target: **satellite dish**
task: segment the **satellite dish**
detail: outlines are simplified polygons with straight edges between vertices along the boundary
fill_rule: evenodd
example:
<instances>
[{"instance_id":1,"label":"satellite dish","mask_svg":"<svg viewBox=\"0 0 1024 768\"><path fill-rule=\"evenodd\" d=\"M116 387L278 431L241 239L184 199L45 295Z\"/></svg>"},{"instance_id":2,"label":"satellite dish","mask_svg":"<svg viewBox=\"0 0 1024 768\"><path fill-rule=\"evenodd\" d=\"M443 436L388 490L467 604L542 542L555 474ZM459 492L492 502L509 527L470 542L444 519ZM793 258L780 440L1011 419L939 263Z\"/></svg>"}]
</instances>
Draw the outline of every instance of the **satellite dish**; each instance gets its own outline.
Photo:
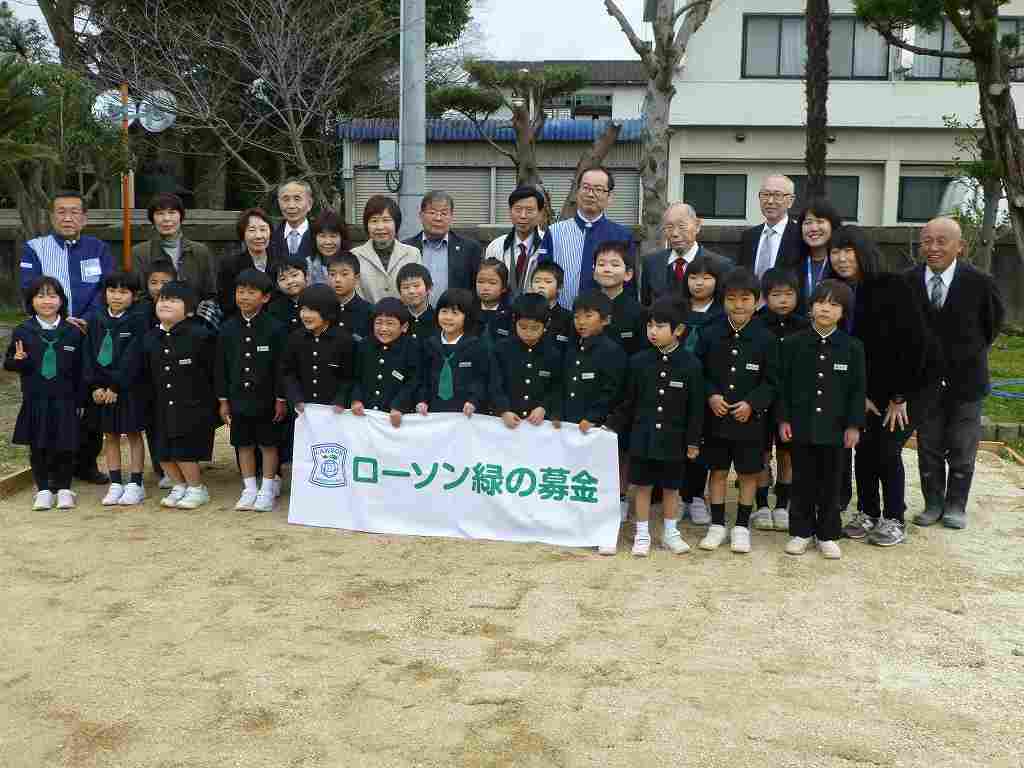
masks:
<instances>
[{"instance_id":1,"label":"satellite dish","mask_svg":"<svg viewBox=\"0 0 1024 768\"><path fill-rule=\"evenodd\" d=\"M122 113L123 109L120 92L112 89L100 93L93 102L92 112L95 118L100 121L113 123L120 128L122 121ZM138 116L137 105L129 101L127 108L127 116L129 125L133 124Z\"/></svg>"},{"instance_id":2,"label":"satellite dish","mask_svg":"<svg viewBox=\"0 0 1024 768\"><path fill-rule=\"evenodd\" d=\"M139 109L139 121L145 130L152 133L159 133L172 126L176 120L176 100L172 93L166 90L157 90L148 94L143 100Z\"/></svg>"}]
</instances>

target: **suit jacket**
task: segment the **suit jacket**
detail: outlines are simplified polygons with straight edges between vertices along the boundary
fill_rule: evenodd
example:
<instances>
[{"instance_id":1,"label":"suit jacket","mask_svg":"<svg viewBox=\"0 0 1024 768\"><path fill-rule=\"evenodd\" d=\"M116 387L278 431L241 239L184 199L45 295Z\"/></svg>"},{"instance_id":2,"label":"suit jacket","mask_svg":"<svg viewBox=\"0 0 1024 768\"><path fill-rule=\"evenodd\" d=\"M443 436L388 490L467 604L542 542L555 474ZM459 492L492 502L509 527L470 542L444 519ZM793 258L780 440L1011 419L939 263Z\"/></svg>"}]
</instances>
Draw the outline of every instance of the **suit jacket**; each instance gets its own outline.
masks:
<instances>
[{"instance_id":1,"label":"suit jacket","mask_svg":"<svg viewBox=\"0 0 1024 768\"><path fill-rule=\"evenodd\" d=\"M788 223L779 248L774 266L787 268L799 271L802 255L802 239L800 230L794 217L790 216ZM737 260L737 266L745 267L753 273L756 263L757 252L760 242L760 238L765 225L763 223L747 229L742 233L740 249Z\"/></svg>"},{"instance_id":2,"label":"suit jacket","mask_svg":"<svg viewBox=\"0 0 1024 768\"><path fill-rule=\"evenodd\" d=\"M919 265L906 272L912 295L924 313L931 337L925 379L930 386L938 385L945 395L957 401L968 402L982 399L990 390L988 359L989 348L1001 330L1005 313L1003 301L997 286L990 276L983 273L964 261L959 260L942 308L936 311L932 306L925 285L925 265Z\"/></svg>"},{"instance_id":3,"label":"suit jacket","mask_svg":"<svg viewBox=\"0 0 1024 768\"><path fill-rule=\"evenodd\" d=\"M376 304L381 298L388 297L400 298L396 282L398 273L402 266L409 263L423 263L420 250L412 246L396 241L386 270L374 249L372 241L367 242L351 250L360 260L360 272L357 291L360 296L371 304Z\"/></svg>"},{"instance_id":4,"label":"suit jacket","mask_svg":"<svg viewBox=\"0 0 1024 768\"><path fill-rule=\"evenodd\" d=\"M448 287L466 289L475 294L475 287L476 275L482 259L482 247L478 241L461 237L451 230L448 235ZM422 231L414 237L403 242L407 245L415 247L422 255L424 234Z\"/></svg>"},{"instance_id":5,"label":"suit jacket","mask_svg":"<svg viewBox=\"0 0 1024 768\"><path fill-rule=\"evenodd\" d=\"M543 232L535 228L527 254L528 258L522 283L517 280L516 265L518 254L513 252L515 243L515 229L511 230L507 233L492 240L485 249L484 258L495 258L503 262L509 270L509 284L510 292L513 296L523 292L528 292L533 273L539 261L547 257L548 253Z\"/></svg>"},{"instance_id":6,"label":"suit jacket","mask_svg":"<svg viewBox=\"0 0 1024 768\"><path fill-rule=\"evenodd\" d=\"M667 248L643 256L640 280L640 301L645 306L649 306L664 295L669 294L674 286L670 275L671 269L667 263L673 249ZM735 266L733 261L706 248L702 245L698 245L697 257L703 255L709 257L717 266L723 275Z\"/></svg>"},{"instance_id":7,"label":"suit jacket","mask_svg":"<svg viewBox=\"0 0 1024 768\"><path fill-rule=\"evenodd\" d=\"M278 264L290 255L285 235L286 222L280 222L272 231L271 238L268 248L271 263ZM312 227L310 225L301 238L296 255L308 260L316 254L313 241Z\"/></svg>"}]
</instances>

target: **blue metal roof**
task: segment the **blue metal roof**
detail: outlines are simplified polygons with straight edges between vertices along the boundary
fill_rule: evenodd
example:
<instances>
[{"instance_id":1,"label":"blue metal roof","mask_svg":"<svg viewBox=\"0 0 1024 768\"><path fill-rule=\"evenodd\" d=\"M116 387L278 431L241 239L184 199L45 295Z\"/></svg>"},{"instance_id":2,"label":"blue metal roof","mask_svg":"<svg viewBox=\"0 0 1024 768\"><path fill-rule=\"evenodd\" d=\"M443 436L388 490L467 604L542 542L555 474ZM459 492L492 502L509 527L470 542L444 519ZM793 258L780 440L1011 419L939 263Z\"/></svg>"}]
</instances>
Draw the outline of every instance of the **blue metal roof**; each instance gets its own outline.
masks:
<instances>
[{"instance_id":1,"label":"blue metal roof","mask_svg":"<svg viewBox=\"0 0 1024 768\"><path fill-rule=\"evenodd\" d=\"M605 129L608 120L570 119L566 120L549 120L545 123L540 141L593 142ZM399 138L398 120L358 119L342 123L338 126L338 138L356 141L375 141ZM427 142L466 142L483 140L476 126L470 120L427 119ZM485 135L496 142L514 142L514 132L509 121L488 120L480 124ZM621 120L622 128L618 143L639 143L643 119Z\"/></svg>"}]
</instances>

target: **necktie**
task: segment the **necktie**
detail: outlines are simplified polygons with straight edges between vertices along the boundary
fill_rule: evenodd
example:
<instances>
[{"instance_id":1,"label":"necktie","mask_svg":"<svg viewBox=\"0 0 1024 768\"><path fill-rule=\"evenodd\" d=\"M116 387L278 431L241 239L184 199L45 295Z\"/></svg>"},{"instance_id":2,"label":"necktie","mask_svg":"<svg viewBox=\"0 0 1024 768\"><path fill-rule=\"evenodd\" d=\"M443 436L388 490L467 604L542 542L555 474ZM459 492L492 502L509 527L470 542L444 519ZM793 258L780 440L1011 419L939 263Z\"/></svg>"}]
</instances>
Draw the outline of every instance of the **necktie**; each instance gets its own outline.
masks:
<instances>
[{"instance_id":1,"label":"necktie","mask_svg":"<svg viewBox=\"0 0 1024 768\"><path fill-rule=\"evenodd\" d=\"M682 283L685 277L686 267L686 263L684 259L680 257L678 257L673 264L673 269L675 281L677 283Z\"/></svg>"},{"instance_id":2,"label":"necktie","mask_svg":"<svg viewBox=\"0 0 1024 768\"><path fill-rule=\"evenodd\" d=\"M40 338L47 347L42 358L42 363L40 371L41 375L44 379L51 380L56 377L57 369L56 353L54 347L58 339L55 336L52 340L45 336Z\"/></svg>"},{"instance_id":3,"label":"necktie","mask_svg":"<svg viewBox=\"0 0 1024 768\"><path fill-rule=\"evenodd\" d=\"M438 396L441 400L448 401L454 396L453 375L451 364L451 360L455 355L454 351L452 354L445 357L439 377L438 388Z\"/></svg>"},{"instance_id":4,"label":"necktie","mask_svg":"<svg viewBox=\"0 0 1024 768\"><path fill-rule=\"evenodd\" d=\"M101 365L105 367L111 364L113 356L113 345L111 333L109 328L107 328L104 335L97 358L97 362Z\"/></svg>"},{"instance_id":5,"label":"necktie","mask_svg":"<svg viewBox=\"0 0 1024 768\"><path fill-rule=\"evenodd\" d=\"M527 253L525 244L520 243L519 246L519 251L516 263L516 272L518 285L522 285L527 262Z\"/></svg>"},{"instance_id":6,"label":"necktie","mask_svg":"<svg viewBox=\"0 0 1024 768\"><path fill-rule=\"evenodd\" d=\"M290 255L295 255L299 248L300 236L299 232L296 230L291 230L288 235L288 247Z\"/></svg>"},{"instance_id":7,"label":"necktie","mask_svg":"<svg viewBox=\"0 0 1024 768\"><path fill-rule=\"evenodd\" d=\"M763 274L771 267L771 243L775 232L771 227L766 227L762 241L757 255L755 267L755 274L759 281Z\"/></svg>"},{"instance_id":8,"label":"necktie","mask_svg":"<svg viewBox=\"0 0 1024 768\"><path fill-rule=\"evenodd\" d=\"M930 281L930 302L935 310L939 310L943 307L945 288L941 275L934 273Z\"/></svg>"}]
</instances>

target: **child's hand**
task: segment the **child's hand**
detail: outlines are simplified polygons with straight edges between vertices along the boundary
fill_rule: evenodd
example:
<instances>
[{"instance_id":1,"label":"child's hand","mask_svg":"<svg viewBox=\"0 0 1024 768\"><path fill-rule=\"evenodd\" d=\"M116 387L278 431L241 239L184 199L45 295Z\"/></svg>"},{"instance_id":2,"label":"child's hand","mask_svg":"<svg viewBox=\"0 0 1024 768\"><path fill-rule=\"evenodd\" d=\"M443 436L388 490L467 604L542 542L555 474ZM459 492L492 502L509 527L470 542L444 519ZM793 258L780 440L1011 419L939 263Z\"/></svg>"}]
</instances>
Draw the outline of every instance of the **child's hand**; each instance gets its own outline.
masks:
<instances>
[{"instance_id":1,"label":"child's hand","mask_svg":"<svg viewBox=\"0 0 1024 768\"><path fill-rule=\"evenodd\" d=\"M691 460L695 460L699 455L700 451L698 446L688 446L687 451L687 459Z\"/></svg>"},{"instance_id":2,"label":"child's hand","mask_svg":"<svg viewBox=\"0 0 1024 768\"><path fill-rule=\"evenodd\" d=\"M417 403L416 409L417 413L423 416L427 416L429 411L428 403L424 402Z\"/></svg>"},{"instance_id":3,"label":"child's hand","mask_svg":"<svg viewBox=\"0 0 1024 768\"><path fill-rule=\"evenodd\" d=\"M28 358L28 354L24 348L23 342L18 339L15 343L15 349L14 360L24 360Z\"/></svg>"},{"instance_id":4,"label":"child's hand","mask_svg":"<svg viewBox=\"0 0 1024 768\"><path fill-rule=\"evenodd\" d=\"M334 413L339 415L344 413L345 407L339 404L334 404L333 409Z\"/></svg>"},{"instance_id":5,"label":"child's hand","mask_svg":"<svg viewBox=\"0 0 1024 768\"><path fill-rule=\"evenodd\" d=\"M464 415L469 418L474 414L476 409L473 403L468 402L464 404L463 411Z\"/></svg>"},{"instance_id":6,"label":"child's hand","mask_svg":"<svg viewBox=\"0 0 1024 768\"><path fill-rule=\"evenodd\" d=\"M105 390L106 404L115 404L118 399L117 393L109 389Z\"/></svg>"},{"instance_id":7,"label":"child's hand","mask_svg":"<svg viewBox=\"0 0 1024 768\"><path fill-rule=\"evenodd\" d=\"M590 429L595 425L584 418L578 424L580 430L582 434L587 434Z\"/></svg>"},{"instance_id":8,"label":"child's hand","mask_svg":"<svg viewBox=\"0 0 1024 768\"><path fill-rule=\"evenodd\" d=\"M848 427L844 433L844 447L847 449L852 449L856 447L859 442L860 429L856 427Z\"/></svg>"},{"instance_id":9,"label":"child's hand","mask_svg":"<svg viewBox=\"0 0 1024 768\"><path fill-rule=\"evenodd\" d=\"M792 428L791 423L787 421L788 422L782 422L779 427L779 433L780 439L784 442L791 442L792 438Z\"/></svg>"},{"instance_id":10,"label":"child's hand","mask_svg":"<svg viewBox=\"0 0 1024 768\"><path fill-rule=\"evenodd\" d=\"M399 428L401 424L402 418L402 412L396 409L392 409L389 414L389 418L390 422L395 429ZM359 406L362 406L361 402Z\"/></svg>"},{"instance_id":11,"label":"child's hand","mask_svg":"<svg viewBox=\"0 0 1024 768\"><path fill-rule=\"evenodd\" d=\"M729 406L726 400L720 394L716 394L709 397L708 402L712 411L716 416L723 417L729 413Z\"/></svg>"},{"instance_id":12,"label":"child's hand","mask_svg":"<svg viewBox=\"0 0 1024 768\"><path fill-rule=\"evenodd\" d=\"M223 423L230 426L231 422L231 414L229 401L225 400L220 402L219 407L219 414Z\"/></svg>"},{"instance_id":13,"label":"child's hand","mask_svg":"<svg viewBox=\"0 0 1024 768\"><path fill-rule=\"evenodd\" d=\"M506 427L510 429L514 429L518 427L521 421L520 417L511 411L505 411L501 417L503 422Z\"/></svg>"},{"instance_id":14,"label":"child's hand","mask_svg":"<svg viewBox=\"0 0 1024 768\"><path fill-rule=\"evenodd\" d=\"M282 399L276 399L275 404L273 423L281 423L287 416L287 402Z\"/></svg>"},{"instance_id":15,"label":"child's hand","mask_svg":"<svg viewBox=\"0 0 1024 768\"><path fill-rule=\"evenodd\" d=\"M546 413L545 409L543 407L537 406L530 414L527 421L534 426L540 426L545 419Z\"/></svg>"},{"instance_id":16,"label":"child's hand","mask_svg":"<svg viewBox=\"0 0 1024 768\"><path fill-rule=\"evenodd\" d=\"M93 392L92 399L95 404L102 405L106 403L105 397L104 390L98 389Z\"/></svg>"},{"instance_id":17,"label":"child's hand","mask_svg":"<svg viewBox=\"0 0 1024 768\"><path fill-rule=\"evenodd\" d=\"M746 423L750 418L752 414L752 409L750 405L747 401L742 401L729 407L735 420L741 423Z\"/></svg>"},{"instance_id":18,"label":"child's hand","mask_svg":"<svg viewBox=\"0 0 1024 768\"><path fill-rule=\"evenodd\" d=\"M304 412L304 403L300 402L298 402L294 404L294 408L296 412L300 414Z\"/></svg>"},{"instance_id":19,"label":"child's hand","mask_svg":"<svg viewBox=\"0 0 1024 768\"><path fill-rule=\"evenodd\" d=\"M360 417L365 416L365 410L364 405L362 401L353 401L351 406L351 410L353 414Z\"/></svg>"},{"instance_id":20,"label":"child's hand","mask_svg":"<svg viewBox=\"0 0 1024 768\"><path fill-rule=\"evenodd\" d=\"M881 414L875 403L869 398L865 398L865 412L871 414L881 416Z\"/></svg>"}]
</instances>

